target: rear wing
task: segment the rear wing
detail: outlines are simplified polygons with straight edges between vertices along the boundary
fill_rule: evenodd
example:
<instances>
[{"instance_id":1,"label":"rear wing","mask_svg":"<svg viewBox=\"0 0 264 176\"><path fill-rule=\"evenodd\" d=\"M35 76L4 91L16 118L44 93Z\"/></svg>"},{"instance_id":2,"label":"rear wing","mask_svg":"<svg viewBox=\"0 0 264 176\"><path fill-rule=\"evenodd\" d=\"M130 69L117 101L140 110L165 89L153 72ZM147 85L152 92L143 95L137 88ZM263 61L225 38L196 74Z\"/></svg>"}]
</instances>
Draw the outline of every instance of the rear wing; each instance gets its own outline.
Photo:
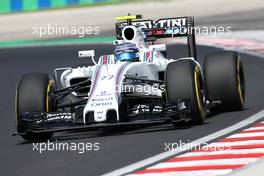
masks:
<instances>
[{"instance_id":1,"label":"rear wing","mask_svg":"<svg viewBox=\"0 0 264 176\"><path fill-rule=\"evenodd\" d=\"M146 42L150 41L154 41L160 38L165 38L186 37L187 39L188 49L188 53L189 57L194 57L195 59L197 58L196 45L195 36L194 21L194 17L184 17L168 18L164 18L156 20L141 20L142 16L140 15L136 15L138 16L132 16L118 17L115 19L120 20L115 24L116 30L116 37L118 40L122 40L122 30L125 26L132 25L138 27L140 27L143 33L145 34L146 38Z\"/></svg>"}]
</instances>

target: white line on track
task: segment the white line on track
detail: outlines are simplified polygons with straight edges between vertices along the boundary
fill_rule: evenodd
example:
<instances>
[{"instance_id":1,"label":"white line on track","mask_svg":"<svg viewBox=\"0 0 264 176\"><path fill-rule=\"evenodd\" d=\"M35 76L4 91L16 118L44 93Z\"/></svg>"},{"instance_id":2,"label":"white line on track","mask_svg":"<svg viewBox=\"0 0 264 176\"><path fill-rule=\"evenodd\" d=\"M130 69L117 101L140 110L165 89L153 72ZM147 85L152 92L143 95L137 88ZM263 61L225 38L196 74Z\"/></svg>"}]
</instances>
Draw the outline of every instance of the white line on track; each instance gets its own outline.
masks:
<instances>
[{"instance_id":1,"label":"white line on track","mask_svg":"<svg viewBox=\"0 0 264 176\"><path fill-rule=\"evenodd\" d=\"M179 147L173 150L173 152L171 151L167 151L151 157L135 163L124 167L113 171L103 175L104 176L118 176L122 175L127 174L155 163L167 158L171 157L180 153L191 149L191 146L194 146L198 144L203 144L220 137L228 134L232 132L247 126L251 124L256 122L264 117L264 110L261 111L251 116L244 120L224 129L218 131L212 134L196 140L186 145L185 150L183 150Z\"/></svg>"},{"instance_id":2,"label":"white line on track","mask_svg":"<svg viewBox=\"0 0 264 176\"><path fill-rule=\"evenodd\" d=\"M264 126L258 126L256 127L251 127L247 129L246 129L242 131L246 131L259 130L264 130Z\"/></svg>"},{"instance_id":3,"label":"white line on track","mask_svg":"<svg viewBox=\"0 0 264 176\"><path fill-rule=\"evenodd\" d=\"M257 132L253 133L239 133L232 135L226 138L231 138L246 137L257 137L264 136L264 132Z\"/></svg>"},{"instance_id":4,"label":"white line on track","mask_svg":"<svg viewBox=\"0 0 264 176\"><path fill-rule=\"evenodd\" d=\"M181 171L173 172L157 173L147 173L141 175L143 176L176 176L174 175L181 176L204 176L221 175L225 175L233 171L232 169L223 169L221 170L207 170L191 171L183 171L185 172ZM127 176L139 176L142 174L130 174Z\"/></svg>"},{"instance_id":5,"label":"white line on track","mask_svg":"<svg viewBox=\"0 0 264 176\"><path fill-rule=\"evenodd\" d=\"M151 169L155 169L170 168L179 167L196 166L200 166L217 165L231 165L235 163L236 164L243 164L243 165L258 161L261 158L236 158L232 159L216 159L204 160L186 161L167 162L163 162L150 167L145 170Z\"/></svg>"}]
</instances>

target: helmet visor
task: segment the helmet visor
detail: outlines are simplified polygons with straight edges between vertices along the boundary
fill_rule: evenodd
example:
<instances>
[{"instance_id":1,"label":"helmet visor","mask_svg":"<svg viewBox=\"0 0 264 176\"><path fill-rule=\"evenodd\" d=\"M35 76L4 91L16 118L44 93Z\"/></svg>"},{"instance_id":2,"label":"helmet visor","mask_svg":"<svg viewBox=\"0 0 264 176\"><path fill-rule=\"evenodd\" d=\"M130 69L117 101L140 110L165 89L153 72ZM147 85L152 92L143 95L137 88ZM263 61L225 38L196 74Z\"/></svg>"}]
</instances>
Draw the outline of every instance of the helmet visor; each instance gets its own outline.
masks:
<instances>
[{"instance_id":1,"label":"helmet visor","mask_svg":"<svg viewBox=\"0 0 264 176\"><path fill-rule=\"evenodd\" d=\"M134 61L138 60L139 56L139 53L137 52L119 52L115 54L115 57L116 61Z\"/></svg>"}]
</instances>

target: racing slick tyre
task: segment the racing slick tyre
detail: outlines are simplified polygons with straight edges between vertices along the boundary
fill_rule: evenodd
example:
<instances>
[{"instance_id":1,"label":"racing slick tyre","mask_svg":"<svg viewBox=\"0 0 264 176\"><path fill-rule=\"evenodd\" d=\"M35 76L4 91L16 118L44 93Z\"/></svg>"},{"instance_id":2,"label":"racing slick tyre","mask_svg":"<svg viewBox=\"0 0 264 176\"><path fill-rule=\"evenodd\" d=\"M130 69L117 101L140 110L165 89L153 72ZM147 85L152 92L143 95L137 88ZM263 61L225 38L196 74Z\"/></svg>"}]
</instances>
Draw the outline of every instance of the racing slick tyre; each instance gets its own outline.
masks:
<instances>
[{"instance_id":1,"label":"racing slick tyre","mask_svg":"<svg viewBox=\"0 0 264 176\"><path fill-rule=\"evenodd\" d=\"M17 129L18 133L26 133L22 135L21 135L23 139L28 140L34 141L39 140L46 140L51 138L53 134L54 133L33 133L27 132L29 124L21 120L21 117L22 113L27 112L49 112L53 110L51 101L52 102L49 95L52 90L53 90L53 86L52 82L49 78L48 74L36 73L32 74L27 74L23 75L19 83L17 88L16 99L16 107L17 125Z\"/></svg>"},{"instance_id":2,"label":"racing slick tyre","mask_svg":"<svg viewBox=\"0 0 264 176\"><path fill-rule=\"evenodd\" d=\"M190 123L193 124L202 124L206 117L206 113L204 93L204 84L201 71L199 66L192 60L187 59L183 59L168 64L165 74L165 78L166 96L168 102L176 102L179 100L189 100L185 104L190 111L190 118L191 116Z\"/></svg>"},{"instance_id":3,"label":"racing slick tyre","mask_svg":"<svg viewBox=\"0 0 264 176\"><path fill-rule=\"evenodd\" d=\"M229 51L215 53L207 55L204 63L204 67L205 83L207 92L208 100L211 101L221 101L221 104L211 109L212 112L225 111L231 111L242 110L244 106L245 98L245 83L243 67L242 63L239 56L237 52Z\"/></svg>"}]
</instances>

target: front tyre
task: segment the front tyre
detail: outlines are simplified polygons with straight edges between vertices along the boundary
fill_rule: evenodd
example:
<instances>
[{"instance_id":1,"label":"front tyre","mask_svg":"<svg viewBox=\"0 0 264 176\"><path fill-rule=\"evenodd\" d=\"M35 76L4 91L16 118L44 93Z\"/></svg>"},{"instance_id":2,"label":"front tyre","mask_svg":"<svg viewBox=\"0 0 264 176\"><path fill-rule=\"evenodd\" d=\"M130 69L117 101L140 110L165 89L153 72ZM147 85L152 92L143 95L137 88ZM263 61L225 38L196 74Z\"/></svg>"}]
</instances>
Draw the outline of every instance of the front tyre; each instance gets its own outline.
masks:
<instances>
[{"instance_id":1,"label":"front tyre","mask_svg":"<svg viewBox=\"0 0 264 176\"><path fill-rule=\"evenodd\" d=\"M190 109L191 123L194 124L202 124L206 117L205 102L204 89L204 85L201 71L199 66L193 60L187 59L183 59L168 64L165 75L166 97L168 102L176 102L179 100L190 100L185 105Z\"/></svg>"},{"instance_id":2,"label":"front tyre","mask_svg":"<svg viewBox=\"0 0 264 176\"><path fill-rule=\"evenodd\" d=\"M17 132L20 133L26 133L22 135L22 139L34 141L37 140L46 140L51 138L53 134L54 133L32 133L28 132L27 133L29 124L21 120L22 114L22 113L29 112L49 112L53 110L52 101L50 97L50 93L51 93L53 89L53 85L51 80L49 78L48 74L36 73L32 74L27 74L23 75L19 83L17 88L16 99L16 104Z\"/></svg>"}]
</instances>

